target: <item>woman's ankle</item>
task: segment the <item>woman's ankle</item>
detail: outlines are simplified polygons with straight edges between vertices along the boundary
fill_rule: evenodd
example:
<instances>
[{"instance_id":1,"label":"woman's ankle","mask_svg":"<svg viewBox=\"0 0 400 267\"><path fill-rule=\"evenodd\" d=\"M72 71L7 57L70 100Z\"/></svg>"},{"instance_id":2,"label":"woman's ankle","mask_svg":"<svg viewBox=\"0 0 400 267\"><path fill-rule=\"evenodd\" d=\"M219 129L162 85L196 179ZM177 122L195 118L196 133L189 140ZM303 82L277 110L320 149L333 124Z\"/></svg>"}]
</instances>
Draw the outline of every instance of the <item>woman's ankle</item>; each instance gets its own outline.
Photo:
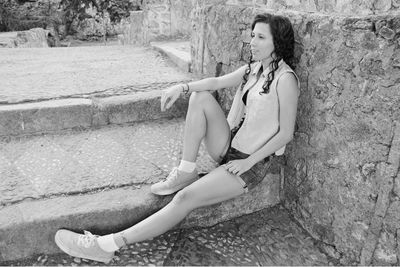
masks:
<instances>
[{"instance_id":1,"label":"woman's ankle","mask_svg":"<svg viewBox=\"0 0 400 267\"><path fill-rule=\"evenodd\" d=\"M124 233L121 232L113 234L114 241L117 245L117 246L121 248L121 247L129 245L128 244L128 242L126 238L123 234Z\"/></svg>"}]
</instances>

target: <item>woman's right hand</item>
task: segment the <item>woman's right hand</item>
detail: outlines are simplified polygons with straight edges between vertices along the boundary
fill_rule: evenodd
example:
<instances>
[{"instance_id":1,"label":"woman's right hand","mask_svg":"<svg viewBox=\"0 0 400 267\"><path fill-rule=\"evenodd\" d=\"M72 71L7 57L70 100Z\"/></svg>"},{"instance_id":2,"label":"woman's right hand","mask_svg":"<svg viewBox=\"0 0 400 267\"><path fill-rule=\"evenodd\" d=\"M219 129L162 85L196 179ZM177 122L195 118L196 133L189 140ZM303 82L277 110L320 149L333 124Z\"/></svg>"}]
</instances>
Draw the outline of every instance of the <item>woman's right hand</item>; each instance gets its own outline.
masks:
<instances>
[{"instance_id":1,"label":"woman's right hand","mask_svg":"<svg viewBox=\"0 0 400 267\"><path fill-rule=\"evenodd\" d=\"M165 111L165 110L170 108L173 104L179 97L181 93L183 90L183 86L180 84L178 84L163 90L162 89L161 100L161 111Z\"/></svg>"}]
</instances>

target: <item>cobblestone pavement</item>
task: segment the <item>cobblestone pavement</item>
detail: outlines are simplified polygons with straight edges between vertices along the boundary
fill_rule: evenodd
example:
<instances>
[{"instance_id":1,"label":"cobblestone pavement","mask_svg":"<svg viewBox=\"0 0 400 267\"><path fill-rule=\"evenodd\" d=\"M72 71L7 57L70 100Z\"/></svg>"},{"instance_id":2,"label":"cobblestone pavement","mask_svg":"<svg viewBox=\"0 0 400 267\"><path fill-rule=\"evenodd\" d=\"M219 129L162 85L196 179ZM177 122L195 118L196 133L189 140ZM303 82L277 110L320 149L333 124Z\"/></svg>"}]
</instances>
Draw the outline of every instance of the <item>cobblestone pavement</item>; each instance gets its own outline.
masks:
<instances>
[{"instance_id":1,"label":"cobblestone pavement","mask_svg":"<svg viewBox=\"0 0 400 267\"><path fill-rule=\"evenodd\" d=\"M174 166L178 165L181 153L184 125L184 119L167 119L117 126L110 126L99 129L68 131L61 134L53 135L48 134L44 135L23 137L6 137L0 138L0 189L0 206L16 203L27 198L36 199L70 193L83 193L102 189L133 185L138 187L142 184L154 183L166 176ZM207 172L216 165L202 144L199 154L198 162L199 172Z\"/></svg>"},{"instance_id":2,"label":"cobblestone pavement","mask_svg":"<svg viewBox=\"0 0 400 267\"><path fill-rule=\"evenodd\" d=\"M151 240L133 244L120 250L109 265L169 266L196 265L233 265L237 266L306 265L333 265L337 262L330 262L329 258L319 250L319 243L307 234L303 229L298 226L285 209L281 205L244 216L206 228L193 228L178 230L173 230ZM71 257L63 253L54 255L38 255L33 258L19 261L4 262L0 265L56 265L60 266L69 265L75 266L94 265L106 265L101 263Z\"/></svg>"},{"instance_id":3,"label":"cobblestone pavement","mask_svg":"<svg viewBox=\"0 0 400 267\"><path fill-rule=\"evenodd\" d=\"M36 48L0 49L0 104L5 104L36 101L72 97L100 97L104 96L126 94L138 91L143 91L163 89L175 83L191 80L191 76L181 71L168 59L149 47L119 46L85 46L83 47L53 48Z\"/></svg>"}]
</instances>

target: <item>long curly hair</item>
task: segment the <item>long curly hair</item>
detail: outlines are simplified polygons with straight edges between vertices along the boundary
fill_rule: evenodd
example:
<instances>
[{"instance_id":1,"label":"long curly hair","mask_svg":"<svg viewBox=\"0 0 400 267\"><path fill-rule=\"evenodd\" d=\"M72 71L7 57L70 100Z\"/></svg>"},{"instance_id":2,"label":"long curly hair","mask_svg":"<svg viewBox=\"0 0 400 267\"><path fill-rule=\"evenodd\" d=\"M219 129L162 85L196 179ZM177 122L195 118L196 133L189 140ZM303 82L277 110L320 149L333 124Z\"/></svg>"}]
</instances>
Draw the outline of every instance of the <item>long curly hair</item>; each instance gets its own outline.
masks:
<instances>
[{"instance_id":1,"label":"long curly hair","mask_svg":"<svg viewBox=\"0 0 400 267\"><path fill-rule=\"evenodd\" d=\"M269 93L270 87L275 76L275 73L279 66L277 65L282 58L293 70L295 68L294 63L294 33L292 25L288 18L282 16L269 14L270 13L264 13L256 15L252 23L251 28L253 32L256 23L264 23L269 24L271 32L273 38L274 50L271 54L272 61L269 66L270 70L264 83L262 87L263 91L260 92L260 94L265 93L265 94ZM242 90L246 83L249 75L251 71L251 65L254 61L253 62L252 56L250 56L247 69L243 77L243 82L241 88Z\"/></svg>"}]
</instances>

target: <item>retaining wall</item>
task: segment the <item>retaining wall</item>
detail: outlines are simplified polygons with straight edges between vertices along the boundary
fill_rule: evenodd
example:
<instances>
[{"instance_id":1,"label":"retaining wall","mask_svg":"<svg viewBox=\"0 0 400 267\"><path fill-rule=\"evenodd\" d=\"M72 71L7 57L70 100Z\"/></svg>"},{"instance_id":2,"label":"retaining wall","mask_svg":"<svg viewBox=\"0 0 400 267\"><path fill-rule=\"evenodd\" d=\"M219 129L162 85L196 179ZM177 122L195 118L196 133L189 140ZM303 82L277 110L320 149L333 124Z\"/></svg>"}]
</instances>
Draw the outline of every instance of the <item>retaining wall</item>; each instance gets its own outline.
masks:
<instances>
[{"instance_id":1,"label":"retaining wall","mask_svg":"<svg viewBox=\"0 0 400 267\"><path fill-rule=\"evenodd\" d=\"M152 41L156 41L172 39L187 39L190 37L191 27L191 12L193 8L191 1L183 0L148 0L143 2L142 7L142 11L131 12L131 16L123 21L118 28L120 32L119 39L123 44L139 44L146 45Z\"/></svg>"},{"instance_id":2,"label":"retaining wall","mask_svg":"<svg viewBox=\"0 0 400 267\"><path fill-rule=\"evenodd\" d=\"M305 3L322 3L314 6L315 13L287 10L269 10L264 7L291 7L284 1L219 1L220 5L208 5L210 1L196 1L193 14L192 50L193 70L200 76L218 76L229 72L246 63L250 38L250 23L256 13L268 11L288 16L294 25L296 42L297 73L301 81L301 88L295 137L286 150L287 164L285 168L285 205L299 222L316 238L322 241L325 252L342 264L399 264L400 252L400 178L399 173L400 141L400 18L395 9L399 1L362 1L330 1L291 1L300 6ZM236 89L219 92L219 98L224 108L228 111ZM346 5L357 12L358 16L341 14Z\"/></svg>"}]
</instances>

